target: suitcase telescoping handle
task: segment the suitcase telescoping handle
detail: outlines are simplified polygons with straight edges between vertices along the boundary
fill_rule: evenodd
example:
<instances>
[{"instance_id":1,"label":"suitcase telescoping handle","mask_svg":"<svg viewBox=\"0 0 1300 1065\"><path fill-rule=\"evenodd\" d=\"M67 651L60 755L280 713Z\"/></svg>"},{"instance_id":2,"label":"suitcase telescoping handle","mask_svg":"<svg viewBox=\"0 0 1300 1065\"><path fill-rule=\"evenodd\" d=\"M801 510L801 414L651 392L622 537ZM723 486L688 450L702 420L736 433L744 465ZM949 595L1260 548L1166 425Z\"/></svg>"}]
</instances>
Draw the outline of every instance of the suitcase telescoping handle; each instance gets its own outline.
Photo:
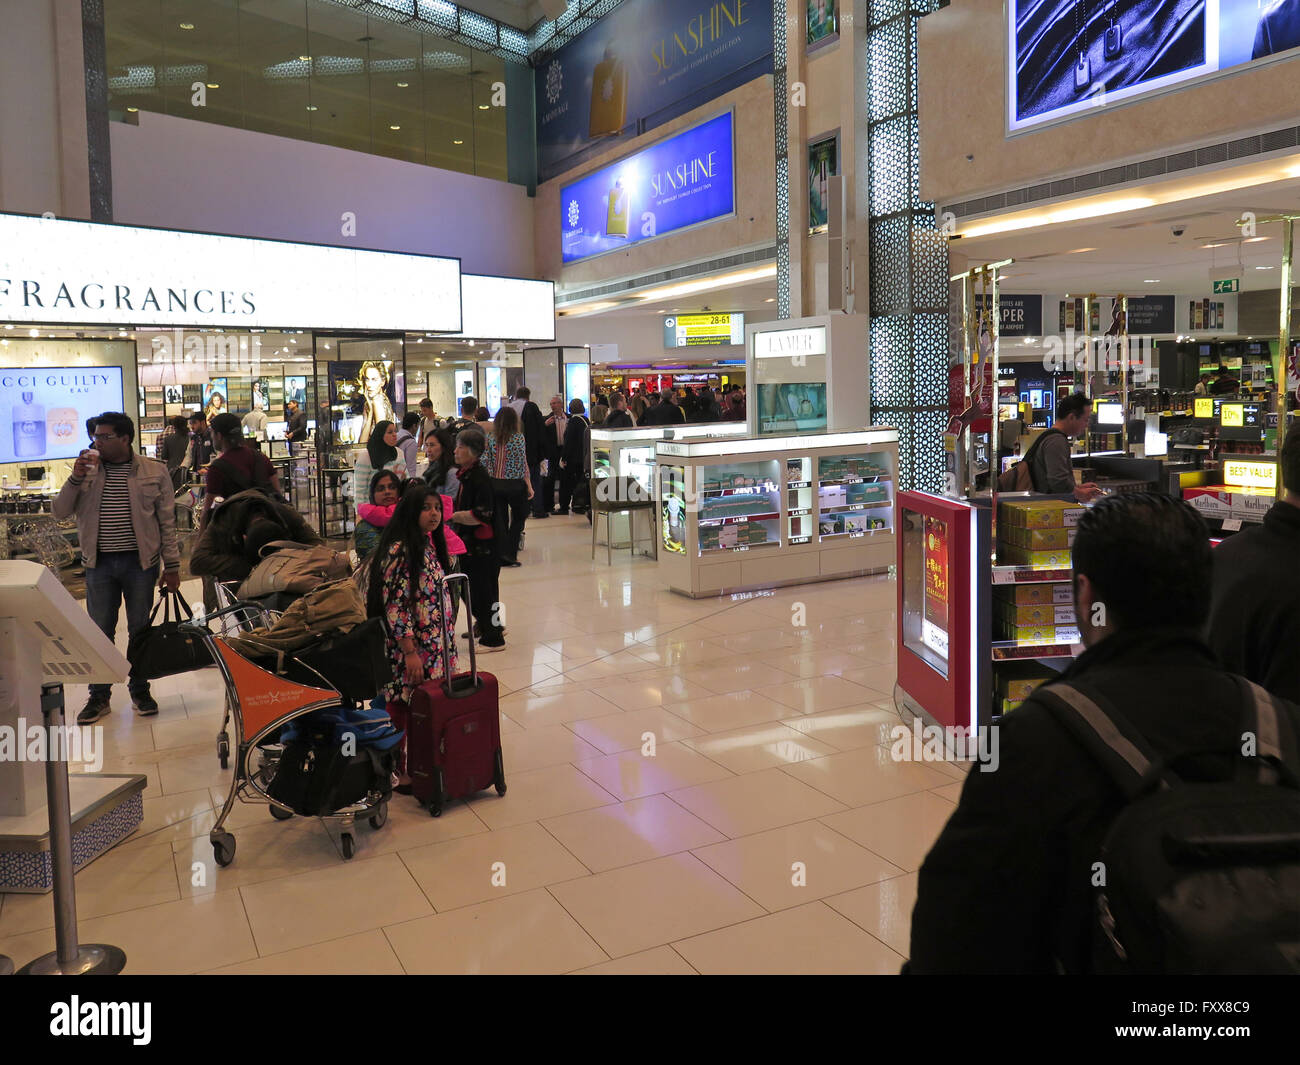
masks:
<instances>
[{"instance_id":1,"label":"suitcase telescoping handle","mask_svg":"<svg viewBox=\"0 0 1300 1065\"><path fill-rule=\"evenodd\" d=\"M463 600L465 607L470 660L471 692L478 689L473 617L471 607L471 596L469 575L464 573L451 573L443 576L438 590L441 601L442 596L442 585L450 586L454 596L456 587L463 584ZM444 642L444 650L443 659L445 684L448 694L453 697L457 694L454 687L450 664L450 649L454 647L454 631L450 628L451 622L440 600L439 606Z\"/></svg>"}]
</instances>

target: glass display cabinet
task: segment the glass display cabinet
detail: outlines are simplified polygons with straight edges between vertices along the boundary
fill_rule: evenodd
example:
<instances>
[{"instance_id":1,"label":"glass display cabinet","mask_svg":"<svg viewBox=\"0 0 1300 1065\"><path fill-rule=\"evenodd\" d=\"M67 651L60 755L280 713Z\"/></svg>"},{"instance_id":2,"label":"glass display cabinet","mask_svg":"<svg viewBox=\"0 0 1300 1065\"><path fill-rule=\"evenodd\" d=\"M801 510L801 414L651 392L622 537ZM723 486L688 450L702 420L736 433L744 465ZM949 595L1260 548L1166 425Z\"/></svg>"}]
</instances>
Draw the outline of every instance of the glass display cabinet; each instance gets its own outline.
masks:
<instances>
[{"instance_id":1,"label":"glass display cabinet","mask_svg":"<svg viewBox=\"0 0 1300 1065\"><path fill-rule=\"evenodd\" d=\"M661 441L655 445L661 571L665 585L691 597L854 576L886 570L894 562L894 512L898 433L891 427L850 431L695 441Z\"/></svg>"}]
</instances>

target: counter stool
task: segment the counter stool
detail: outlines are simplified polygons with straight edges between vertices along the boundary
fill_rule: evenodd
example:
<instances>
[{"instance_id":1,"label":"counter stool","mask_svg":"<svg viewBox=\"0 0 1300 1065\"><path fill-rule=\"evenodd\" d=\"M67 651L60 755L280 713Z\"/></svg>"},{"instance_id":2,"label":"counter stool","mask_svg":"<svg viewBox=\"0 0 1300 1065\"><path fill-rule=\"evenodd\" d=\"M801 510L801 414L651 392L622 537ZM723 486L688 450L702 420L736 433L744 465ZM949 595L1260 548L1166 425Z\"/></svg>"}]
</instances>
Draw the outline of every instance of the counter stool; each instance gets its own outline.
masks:
<instances>
[{"instance_id":1,"label":"counter stool","mask_svg":"<svg viewBox=\"0 0 1300 1065\"><path fill-rule=\"evenodd\" d=\"M590 503L592 518L592 541L591 556L594 561L597 538L598 519L603 515L606 523L607 564L612 566L612 514L628 513L629 518L630 550L634 559L636 552L636 530L635 511L653 511L655 504L653 497L638 481L630 477L590 478L589 486ZM651 538L653 544L653 520Z\"/></svg>"}]
</instances>

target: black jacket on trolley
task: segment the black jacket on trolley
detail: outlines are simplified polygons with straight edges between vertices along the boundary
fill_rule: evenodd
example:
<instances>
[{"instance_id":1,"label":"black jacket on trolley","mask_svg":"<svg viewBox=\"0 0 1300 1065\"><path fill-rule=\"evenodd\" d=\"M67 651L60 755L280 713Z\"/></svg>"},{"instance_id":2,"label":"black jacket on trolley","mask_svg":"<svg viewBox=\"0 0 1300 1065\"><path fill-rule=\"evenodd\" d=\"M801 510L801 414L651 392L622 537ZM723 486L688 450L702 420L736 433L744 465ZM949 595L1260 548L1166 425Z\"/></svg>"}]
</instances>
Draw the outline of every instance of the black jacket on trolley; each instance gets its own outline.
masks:
<instances>
[{"instance_id":1,"label":"black jacket on trolley","mask_svg":"<svg viewBox=\"0 0 1300 1065\"><path fill-rule=\"evenodd\" d=\"M917 901L912 915L909 973L1044 974L1090 970L1093 866L1108 827L1124 804L1110 777L1034 695L999 722L996 772L973 767L965 780L959 804L919 870ZM1245 714L1236 680L1221 669L1193 631L1182 629L1149 629L1118 632L1084 652L1062 675L1108 699L1160 756L1193 751L1224 751L1224 756L1191 758L1176 769L1186 779L1227 779L1239 751ZM1300 706L1284 704L1295 728L1300 728Z\"/></svg>"},{"instance_id":2,"label":"black jacket on trolley","mask_svg":"<svg viewBox=\"0 0 1300 1065\"><path fill-rule=\"evenodd\" d=\"M1261 527L1237 533L1220 544L1213 553L1213 596L1207 640L1225 668L1246 676L1278 697L1300 703L1300 507L1279 500L1270 508Z\"/></svg>"},{"instance_id":3,"label":"black jacket on trolley","mask_svg":"<svg viewBox=\"0 0 1300 1065\"><path fill-rule=\"evenodd\" d=\"M207 525L194 548L190 562L190 571L193 576L209 576L219 581L243 580L251 573L256 563L244 546L244 535L254 522L260 519L275 521L286 529L284 538L306 545L317 545L325 542L293 507L275 502L257 489L248 489L232 495L212 512Z\"/></svg>"}]
</instances>

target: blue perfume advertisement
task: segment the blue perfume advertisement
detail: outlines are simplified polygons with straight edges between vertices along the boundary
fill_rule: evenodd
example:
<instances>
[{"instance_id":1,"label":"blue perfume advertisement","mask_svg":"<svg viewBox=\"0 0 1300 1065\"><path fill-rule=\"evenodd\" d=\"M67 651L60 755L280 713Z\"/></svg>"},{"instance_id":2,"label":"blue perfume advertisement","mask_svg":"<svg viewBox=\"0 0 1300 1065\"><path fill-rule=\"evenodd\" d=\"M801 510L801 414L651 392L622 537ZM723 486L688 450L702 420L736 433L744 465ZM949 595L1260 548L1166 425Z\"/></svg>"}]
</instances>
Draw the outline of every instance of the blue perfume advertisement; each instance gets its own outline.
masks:
<instances>
[{"instance_id":1,"label":"blue perfume advertisement","mask_svg":"<svg viewBox=\"0 0 1300 1065\"><path fill-rule=\"evenodd\" d=\"M1300 47L1300 0L1091 0L1014 0L1010 8L1008 54L1015 58L1008 76L1008 124L1011 131L1091 111Z\"/></svg>"},{"instance_id":2,"label":"blue perfume advertisement","mask_svg":"<svg viewBox=\"0 0 1300 1065\"><path fill-rule=\"evenodd\" d=\"M74 458L88 445L85 423L88 417L109 410L122 410L124 405L122 367L73 367L39 367L24 369L0 369L0 463L22 462Z\"/></svg>"},{"instance_id":3,"label":"blue perfume advertisement","mask_svg":"<svg viewBox=\"0 0 1300 1065\"><path fill-rule=\"evenodd\" d=\"M751 0L626 0L535 67L538 165L542 181L548 180L591 156L682 115L751 80L772 72L773 4Z\"/></svg>"},{"instance_id":4,"label":"blue perfume advertisement","mask_svg":"<svg viewBox=\"0 0 1300 1065\"><path fill-rule=\"evenodd\" d=\"M735 204L732 112L728 112L598 170L562 188L560 200L563 262L568 263L637 244L684 228L734 214Z\"/></svg>"}]
</instances>

